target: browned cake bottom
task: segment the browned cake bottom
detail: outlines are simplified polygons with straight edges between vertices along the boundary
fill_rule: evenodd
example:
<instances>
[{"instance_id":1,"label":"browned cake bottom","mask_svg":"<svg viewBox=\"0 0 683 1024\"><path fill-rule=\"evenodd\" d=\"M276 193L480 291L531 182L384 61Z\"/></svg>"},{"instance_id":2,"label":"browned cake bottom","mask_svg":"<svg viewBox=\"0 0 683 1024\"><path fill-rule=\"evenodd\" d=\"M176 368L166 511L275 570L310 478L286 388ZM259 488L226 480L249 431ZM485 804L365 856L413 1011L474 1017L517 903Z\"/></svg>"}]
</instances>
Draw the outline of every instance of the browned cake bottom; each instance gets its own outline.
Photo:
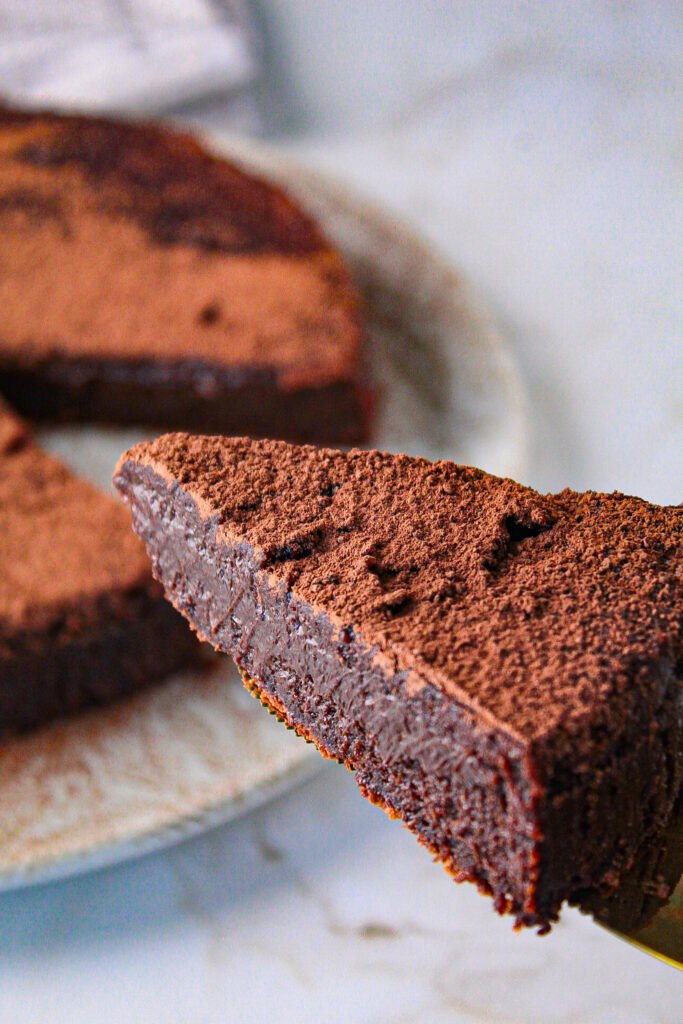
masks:
<instances>
[{"instance_id":1,"label":"browned cake bottom","mask_svg":"<svg viewBox=\"0 0 683 1024\"><path fill-rule=\"evenodd\" d=\"M203 361L159 362L145 366L142 361L70 360L66 358L44 361L34 368L4 363L0 352L0 391L20 413L34 420L120 424L158 424L168 429L181 428L201 432L246 433L257 438L271 436L297 441L346 444L366 442L373 403L371 391L351 381L337 382L324 386L289 390L279 387L274 377L266 372L233 370Z\"/></svg>"}]
</instances>

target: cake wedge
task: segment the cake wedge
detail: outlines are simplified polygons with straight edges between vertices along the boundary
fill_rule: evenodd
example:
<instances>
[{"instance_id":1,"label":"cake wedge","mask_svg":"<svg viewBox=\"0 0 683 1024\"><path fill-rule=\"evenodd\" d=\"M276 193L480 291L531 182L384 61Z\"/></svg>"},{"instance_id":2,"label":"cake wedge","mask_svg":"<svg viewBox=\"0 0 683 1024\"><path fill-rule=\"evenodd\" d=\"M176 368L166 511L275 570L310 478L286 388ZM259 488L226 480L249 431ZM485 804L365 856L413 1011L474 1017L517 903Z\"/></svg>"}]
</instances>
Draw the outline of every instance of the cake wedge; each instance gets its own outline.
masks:
<instances>
[{"instance_id":1,"label":"cake wedge","mask_svg":"<svg viewBox=\"0 0 683 1024\"><path fill-rule=\"evenodd\" d=\"M211 153L195 137L160 125L0 108L0 391L20 413L33 419L145 424L158 427L245 433L327 443L353 443L367 439L370 399L359 297L343 260L312 218L284 190Z\"/></svg>"},{"instance_id":2,"label":"cake wedge","mask_svg":"<svg viewBox=\"0 0 683 1024\"><path fill-rule=\"evenodd\" d=\"M117 502L77 476L63 463L40 448L21 419L0 402L0 735L28 730L51 719L109 701L143 687L195 661L199 646L180 616L168 605L158 584L153 580L143 547L131 531L128 518Z\"/></svg>"},{"instance_id":3,"label":"cake wedge","mask_svg":"<svg viewBox=\"0 0 683 1024\"><path fill-rule=\"evenodd\" d=\"M472 880L520 924L547 929L565 900L580 901L588 891L614 889L644 843L666 825L681 785L683 625L683 508L661 507L618 494L564 492L548 496L469 467L371 451L340 452L268 441L172 434L134 447L122 457L114 477L168 597L204 640L235 659L247 683L272 710L326 754L351 767L364 794L405 823L458 880Z\"/></svg>"}]
</instances>

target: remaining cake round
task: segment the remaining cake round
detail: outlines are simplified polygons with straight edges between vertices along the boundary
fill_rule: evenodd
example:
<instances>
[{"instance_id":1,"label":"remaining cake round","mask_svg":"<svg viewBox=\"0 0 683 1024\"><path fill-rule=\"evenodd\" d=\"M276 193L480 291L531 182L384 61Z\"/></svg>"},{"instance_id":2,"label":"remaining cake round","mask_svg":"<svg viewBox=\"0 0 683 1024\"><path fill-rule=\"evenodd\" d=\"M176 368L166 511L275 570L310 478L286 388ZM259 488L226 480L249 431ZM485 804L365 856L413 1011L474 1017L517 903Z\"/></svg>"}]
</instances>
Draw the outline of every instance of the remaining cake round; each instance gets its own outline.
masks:
<instances>
[{"instance_id":1,"label":"remaining cake round","mask_svg":"<svg viewBox=\"0 0 683 1024\"><path fill-rule=\"evenodd\" d=\"M370 410L358 296L342 261L311 218L281 190L206 152L195 139L160 126L0 109L0 389L18 410L33 418L146 424L337 443L366 440Z\"/></svg>"}]
</instances>

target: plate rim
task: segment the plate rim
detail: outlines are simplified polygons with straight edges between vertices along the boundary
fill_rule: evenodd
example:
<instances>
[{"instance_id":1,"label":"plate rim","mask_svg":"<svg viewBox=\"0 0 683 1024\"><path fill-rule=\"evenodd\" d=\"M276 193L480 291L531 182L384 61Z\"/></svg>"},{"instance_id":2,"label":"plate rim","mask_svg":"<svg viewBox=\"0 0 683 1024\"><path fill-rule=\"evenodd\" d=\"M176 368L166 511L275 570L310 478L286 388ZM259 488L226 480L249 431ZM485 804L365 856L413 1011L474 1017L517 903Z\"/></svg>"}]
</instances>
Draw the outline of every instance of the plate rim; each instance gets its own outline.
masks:
<instances>
[{"instance_id":1,"label":"plate rim","mask_svg":"<svg viewBox=\"0 0 683 1024\"><path fill-rule=\"evenodd\" d=\"M246 816L316 776L324 766L314 751L309 748L284 769L275 770L265 778L253 784L242 793L208 803L196 811L179 813L162 825L152 825L139 830L133 835L115 839L81 850L51 857L47 856L39 857L32 863L4 871L0 869L0 895L66 880L139 859L172 847Z\"/></svg>"}]
</instances>

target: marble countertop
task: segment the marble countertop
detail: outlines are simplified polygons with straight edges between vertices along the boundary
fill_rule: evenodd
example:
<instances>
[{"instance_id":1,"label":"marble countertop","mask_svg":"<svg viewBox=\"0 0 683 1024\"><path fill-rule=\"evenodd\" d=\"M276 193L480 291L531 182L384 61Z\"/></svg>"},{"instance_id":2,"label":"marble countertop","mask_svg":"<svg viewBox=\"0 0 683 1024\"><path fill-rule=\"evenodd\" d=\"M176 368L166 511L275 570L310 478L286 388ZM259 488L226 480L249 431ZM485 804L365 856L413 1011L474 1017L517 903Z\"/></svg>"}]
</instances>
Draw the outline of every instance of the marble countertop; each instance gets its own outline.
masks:
<instances>
[{"instance_id":1,"label":"marble countertop","mask_svg":"<svg viewBox=\"0 0 683 1024\"><path fill-rule=\"evenodd\" d=\"M290 59L301 101L286 146L365 192L416 225L473 278L509 335L529 385L534 444L526 482L542 488L620 488L663 503L683 500L682 177L680 54L683 28L674 4L509 5L517 14L501 14L500 5L442 5L407 2L365 6L373 46L350 55L363 6L353 1L337 25L326 22L330 4L260 4L272 22L281 59L269 69L272 86ZM403 829L362 800L347 772L329 764L310 782L257 813L162 853L84 877L0 897L0 1022L204 1024L323 1021L365 1024L682 1024L683 977L570 911L547 938L515 933L470 886L455 886ZM201 122L220 126L220 108L214 106Z\"/></svg>"}]
</instances>

